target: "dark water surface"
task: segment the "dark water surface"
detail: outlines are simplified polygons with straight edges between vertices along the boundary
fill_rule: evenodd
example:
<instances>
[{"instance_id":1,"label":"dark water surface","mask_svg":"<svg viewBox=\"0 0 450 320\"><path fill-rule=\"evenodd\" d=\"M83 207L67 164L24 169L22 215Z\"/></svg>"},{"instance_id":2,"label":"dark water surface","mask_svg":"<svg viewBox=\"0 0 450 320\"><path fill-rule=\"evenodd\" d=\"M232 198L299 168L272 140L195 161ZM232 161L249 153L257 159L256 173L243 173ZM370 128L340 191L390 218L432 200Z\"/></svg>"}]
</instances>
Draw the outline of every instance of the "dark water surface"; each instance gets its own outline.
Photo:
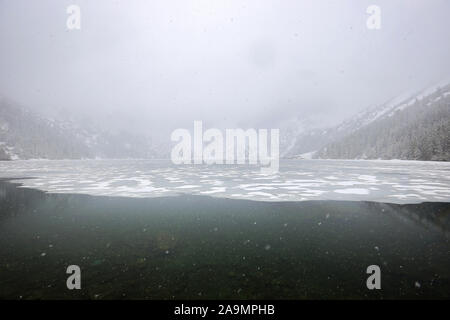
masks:
<instances>
[{"instance_id":1,"label":"dark water surface","mask_svg":"<svg viewBox=\"0 0 450 320\"><path fill-rule=\"evenodd\" d=\"M223 199L199 196L186 196L145 199L62 194L47 194L37 190L18 188L16 184L0 180L0 298L13 299L68 299L72 298L103 299L278 299L450 298L450 203L428 203L409 205L401 205L367 202L333 201L317 201L273 203ZM66 286L66 267L73 264L81 266L82 290L68 290ZM381 290L368 290L366 286L366 267L374 264L381 267Z\"/></svg>"}]
</instances>

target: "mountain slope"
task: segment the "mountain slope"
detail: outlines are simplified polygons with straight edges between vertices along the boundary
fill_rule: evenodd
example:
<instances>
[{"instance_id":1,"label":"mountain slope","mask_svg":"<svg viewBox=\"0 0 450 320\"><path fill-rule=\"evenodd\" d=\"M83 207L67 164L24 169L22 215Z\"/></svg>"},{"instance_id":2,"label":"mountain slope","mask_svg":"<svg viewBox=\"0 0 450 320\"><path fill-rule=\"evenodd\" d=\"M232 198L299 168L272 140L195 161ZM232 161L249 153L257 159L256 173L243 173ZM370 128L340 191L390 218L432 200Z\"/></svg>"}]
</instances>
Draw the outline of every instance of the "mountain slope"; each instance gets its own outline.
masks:
<instances>
[{"instance_id":1,"label":"mountain slope","mask_svg":"<svg viewBox=\"0 0 450 320\"><path fill-rule=\"evenodd\" d=\"M450 161L450 85L437 89L432 93L420 94L396 104L388 104L361 114L350 121L344 123L336 128L334 132L346 131L345 135L333 140L316 153L316 157L322 158L345 159L399 159L422 160L439 160Z\"/></svg>"},{"instance_id":2,"label":"mountain slope","mask_svg":"<svg viewBox=\"0 0 450 320\"><path fill-rule=\"evenodd\" d=\"M151 158L156 156L156 152L152 149L151 140L144 137L130 134L125 132L115 133L100 131L88 126L66 121L56 121L42 117L6 99L1 99L0 104L0 160L29 159L43 158L48 159L72 159L95 158Z\"/></svg>"}]
</instances>

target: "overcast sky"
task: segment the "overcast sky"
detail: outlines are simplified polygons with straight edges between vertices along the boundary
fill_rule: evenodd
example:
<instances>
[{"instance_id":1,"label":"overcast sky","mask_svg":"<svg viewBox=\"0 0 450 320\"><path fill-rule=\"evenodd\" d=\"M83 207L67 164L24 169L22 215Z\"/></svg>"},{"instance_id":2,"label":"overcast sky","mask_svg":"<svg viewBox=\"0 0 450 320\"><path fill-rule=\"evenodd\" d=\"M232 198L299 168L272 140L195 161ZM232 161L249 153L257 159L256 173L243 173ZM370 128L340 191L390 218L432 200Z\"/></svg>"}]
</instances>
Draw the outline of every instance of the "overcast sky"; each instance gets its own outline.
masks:
<instances>
[{"instance_id":1,"label":"overcast sky","mask_svg":"<svg viewBox=\"0 0 450 320\"><path fill-rule=\"evenodd\" d=\"M402 93L428 86L450 76L450 0L352 0L321 1L215 0L103 1L99 0L45 1L0 0L0 93L31 108L60 115L92 117L104 125L153 132L191 125L193 120L203 120L207 126L271 127L295 117L320 119L321 123L336 123L362 109L379 104ZM381 7L381 30L370 30L366 27L367 7L373 3ZM66 9L71 3L81 7L81 30L68 30Z\"/></svg>"}]
</instances>

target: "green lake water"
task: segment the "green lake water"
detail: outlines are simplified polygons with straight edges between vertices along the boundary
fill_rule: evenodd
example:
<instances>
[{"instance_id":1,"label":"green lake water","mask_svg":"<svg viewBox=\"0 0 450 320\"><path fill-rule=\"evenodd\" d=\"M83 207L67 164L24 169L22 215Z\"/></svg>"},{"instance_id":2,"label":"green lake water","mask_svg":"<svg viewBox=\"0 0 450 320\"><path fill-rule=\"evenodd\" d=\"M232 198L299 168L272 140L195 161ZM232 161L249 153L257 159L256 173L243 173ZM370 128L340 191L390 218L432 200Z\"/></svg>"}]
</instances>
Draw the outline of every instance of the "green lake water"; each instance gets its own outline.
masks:
<instances>
[{"instance_id":1,"label":"green lake water","mask_svg":"<svg viewBox=\"0 0 450 320\"><path fill-rule=\"evenodd\" d=\"M187 195L146 199L62 194L49 194L33 189L17 188L17 184L0 181L0 298L5 299L371 299L450 298L450 203L429 203L405 205L349 201L262 202ZM81 290L68 290L66 286L66 267L77 264L81 269ZM381 269L381 290L368 290L366 285L368 265L378 265Z\"/></svg>"}]
</instances>

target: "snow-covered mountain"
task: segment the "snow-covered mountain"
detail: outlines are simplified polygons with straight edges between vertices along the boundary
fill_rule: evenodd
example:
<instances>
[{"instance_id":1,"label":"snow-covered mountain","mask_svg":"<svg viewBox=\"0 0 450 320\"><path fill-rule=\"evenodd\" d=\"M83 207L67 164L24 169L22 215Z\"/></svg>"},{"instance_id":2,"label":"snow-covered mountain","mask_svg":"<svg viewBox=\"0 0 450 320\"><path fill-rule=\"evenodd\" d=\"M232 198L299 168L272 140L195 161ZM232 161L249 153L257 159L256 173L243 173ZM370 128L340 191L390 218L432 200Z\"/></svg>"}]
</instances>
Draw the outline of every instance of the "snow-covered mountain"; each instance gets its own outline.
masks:
<instances>
[{"instance_id":1,"label":"snow-covered mountain","mask_svg":"<svg viewBox=\"0 0 450 320\"><path fill-rule=\"evenodd\" d=\"M400 159L423 160L437 160L450 161L450 85L426 90L406 99L384 105L361 114L349 121L345 122L336 128L337 132L346 132L323 147L317 152L316 157L326 158L353 159L357 158L370 159Z\"/></svg>"},{"instance_id":2,"label":"snow-covered mountain","mask_svg":"<svg viewBox=\"0 0 450 320\"><path fill-rule=\"evenodd\" d=\"M288 157L313 150L317 150L320 143L320 133L326 129L320 129L325 127L319 120L313 117L296 117L289 120L278 125L280 128L280 153L281 157Z\"/></svg>"},{"instance_id":3,"label":"snow-covered mountain","mask_svg":"<svg viewBox=\"0 0 450 320\"><path fill-rule=\"evenodd\" d=\"M7 99L1 99L0 104L0 160L29 159L72 159L95 158L152 158L158 156L151 143L151 139L143 136L134 135L126 132L115 133L96 129L91 126L70 121L60 121L43 117Z\"/></svg>"},{"instance_id":4,"label":"snow-covered mountain","mask_svg":"<svg viewBox=\"0 0 450 320\"><path fill-rule=\"evenodd\" d=\"M449 122L449 114L450 84L444 84L440 83L414 94L406 93L391 100L382 105L362 111L351 118L334 127L306 130L300 132L292 141L292 146L283 153L287 157L307 157L314 153L314 157L329 158L384 158L389 159L394 158L432 160L449 160L445 143L446 132L450 131ZM398 136L407 135L408 139ZM434 137L425 137L426 133ZM424 151L429 148L432 151ZM427 148L425 144L431 145Z\"/></svg>"},{"instance_id":5,"label":"snow-covered mountain","mask_svg":"<svg viewBox=\"0 0 450 320\"><path fill-rule=\"evenodd\" d=\"M431 87L414 94L404 94L380 106L368 109L334 127L325 127L320 118L292 118L280 126L280 148L281 156L287 158L296 157L343 158L347 159L362 158L441 160L450 160L450 84ZM0 160L47 158L52 159L115 158L167 158L170 153L170 145L166 143L162 146L155 145L151 138L126 132L112 132L99 129L92 125L71 120L64 121L51 119L38 115L3 98L0 102Z\"/></svg>"},{"instance_id":6,"label":"snow-covered mountain","mask_svg":"<svg viewBox=\"0 0 450 320\"><path fill-rule=\"evenodd\" d=\"M405 93L394 98L382 105L364 110L352 118L337 126L337 131L348 131L353 132L376 121L390 117L395 114L395 113L413 105L416 101L425 99L437 93L443 90L447 92L450 84L441 83L427 88L416 93Z\"/></svg>"}]
</instances>

